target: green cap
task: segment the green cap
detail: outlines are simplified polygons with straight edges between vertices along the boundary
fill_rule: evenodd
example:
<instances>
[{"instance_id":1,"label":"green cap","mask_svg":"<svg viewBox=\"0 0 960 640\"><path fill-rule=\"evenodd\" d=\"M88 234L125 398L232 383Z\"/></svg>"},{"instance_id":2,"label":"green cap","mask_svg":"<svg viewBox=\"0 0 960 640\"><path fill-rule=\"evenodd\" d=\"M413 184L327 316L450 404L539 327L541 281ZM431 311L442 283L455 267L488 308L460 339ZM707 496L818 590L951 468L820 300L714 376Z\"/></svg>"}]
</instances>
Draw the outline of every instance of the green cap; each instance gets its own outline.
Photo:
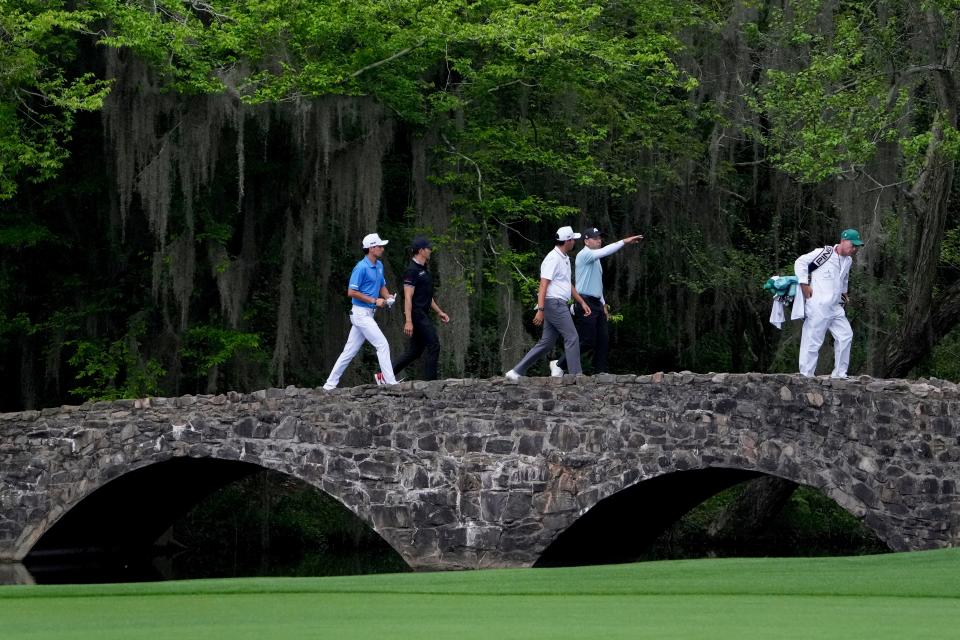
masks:
<instances>
[{"instance_id":1,"label":"green cap","mask_svg":"<svg viewBox=\"0 0 960 640\"><path fill-rule=\"evenodd\" d=\"M849 240L852 244L856 246L860 246L864 245L859 232L855 229L847 229L842 232L840 236L841 240Z\"/></svg>"}]
</instances>

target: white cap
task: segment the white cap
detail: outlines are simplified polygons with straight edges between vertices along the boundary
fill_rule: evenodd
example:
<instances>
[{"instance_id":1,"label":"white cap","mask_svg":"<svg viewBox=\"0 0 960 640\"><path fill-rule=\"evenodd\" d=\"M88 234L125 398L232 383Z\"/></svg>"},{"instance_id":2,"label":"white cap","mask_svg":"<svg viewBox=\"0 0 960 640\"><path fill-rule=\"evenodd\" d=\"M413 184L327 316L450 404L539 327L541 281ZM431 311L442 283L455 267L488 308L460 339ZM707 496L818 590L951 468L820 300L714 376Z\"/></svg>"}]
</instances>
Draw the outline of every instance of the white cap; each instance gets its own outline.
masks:
<instances>
[{"instance_id":1,"label":"white cap","mask_svg":"<svg viewBox=\"0 0 960 640\"><path fill-rule=\"evenodd\" d=\"M582 236L580 233L575 233L571 226L565 226L558 229L556 235L556 241L564 241L578 239Z\"/></svg>"},{"instance_id":2,"label":"white cap","mask_svg":"<svg viewBox=\"0 0 960 640\"><path fill-rule=\"evenodd\" d=\"M365 236L362 241L362 248L367 249L379 246L383 246L387 245L389 241L381 239L377 233L373 233Z\"/></svg>"}]
</instances>

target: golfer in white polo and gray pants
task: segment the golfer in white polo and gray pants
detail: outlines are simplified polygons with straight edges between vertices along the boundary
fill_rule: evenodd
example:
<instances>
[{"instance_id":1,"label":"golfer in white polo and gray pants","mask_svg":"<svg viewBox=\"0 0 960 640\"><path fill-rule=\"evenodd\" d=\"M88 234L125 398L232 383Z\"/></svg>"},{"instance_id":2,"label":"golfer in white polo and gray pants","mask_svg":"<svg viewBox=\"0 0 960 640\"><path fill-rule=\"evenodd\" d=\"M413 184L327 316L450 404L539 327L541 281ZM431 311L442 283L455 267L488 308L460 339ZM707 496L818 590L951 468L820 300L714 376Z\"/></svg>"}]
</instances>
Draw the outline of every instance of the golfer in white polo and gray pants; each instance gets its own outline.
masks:
<instances>
[{"instance_id":1,"label":"golfer in white polo and gray pants","mask_svg":"<svg viewBox=\"0 0 960 640\"><path fill-rule=\"evenodd\" d=\"M566 226L558 229L555 238L555 247L543 260L540 271L540 283L534 325L543 325L542 337L532 349L510 370L506 372L505 377L514 381L525 374L528 368L539 358L549 354L559 336L563 337L568 373L581 374L579 339L568 305L568 300L572 297L582 308L585 316L590 316L591 310L572 284L572 272L569 254L581 234L573 232L572 227Z\"/></svg>"},{"instance_id":2,"label":"golfer in white polo and gray pants","mask_svg":"<svg viewBox=\"0 0 960 640\"><path fill-rule=\"evenodd\" d=\"M375 310L392 304L393 295L386 289L383 264L380 260L385 246L390 241L382 239L374 232L364 237L362 241L365 257L359 261L352 271L346 295L352 299L352 307L350 320L352 325L345 347L336 362L323 388L328 391L336 388L342 375L365 341L369 341L376 350L381 372L374 377L377 384L397 384L393 372L388 342L374 319Z\"/></svg>"}]
</instances>

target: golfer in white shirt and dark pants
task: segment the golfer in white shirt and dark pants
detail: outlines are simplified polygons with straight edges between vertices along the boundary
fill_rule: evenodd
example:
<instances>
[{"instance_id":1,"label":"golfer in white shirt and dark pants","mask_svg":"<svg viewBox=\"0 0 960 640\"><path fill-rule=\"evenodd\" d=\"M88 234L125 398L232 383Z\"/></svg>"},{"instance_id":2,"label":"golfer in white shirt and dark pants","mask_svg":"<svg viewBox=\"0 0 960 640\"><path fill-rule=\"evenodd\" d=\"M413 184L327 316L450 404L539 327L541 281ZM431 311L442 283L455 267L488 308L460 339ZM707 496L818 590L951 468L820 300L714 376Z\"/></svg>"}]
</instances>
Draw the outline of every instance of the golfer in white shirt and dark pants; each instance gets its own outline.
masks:
<instances>
[{"instance_id":1,"label":"golfer in white shirt and dark pants","mask_svg":"<svg viewBox=\"0 0 960 640\"><path fill-rule=\"evenodd\" d=\"M542 261L536 314L533 321L535 325L543 325L542 337L532 349L510 370L506 372L505 377L514 381L525 374L528 368L540 358L549 354L558 337L563 336L566 362L570 374L581 374L579 339L567 302L571 297L582 307L585 317L593 313L572 284L572 272L569 254L580 234L574 232L570 226L559 228L555 238L555 247Z\"/></svg>"}]
</instances>

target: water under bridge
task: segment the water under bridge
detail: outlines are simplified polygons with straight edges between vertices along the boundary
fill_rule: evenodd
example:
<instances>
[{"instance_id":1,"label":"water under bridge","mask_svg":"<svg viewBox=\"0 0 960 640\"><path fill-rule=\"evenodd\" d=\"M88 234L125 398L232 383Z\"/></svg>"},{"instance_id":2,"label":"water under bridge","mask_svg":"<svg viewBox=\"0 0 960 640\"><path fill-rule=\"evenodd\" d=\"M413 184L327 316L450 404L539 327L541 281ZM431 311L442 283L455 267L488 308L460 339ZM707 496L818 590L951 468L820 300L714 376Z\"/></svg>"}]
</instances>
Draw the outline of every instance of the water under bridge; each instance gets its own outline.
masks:
<instances>
[{"instance_id":1,"label":"water under bridge","mask_svg":"<svg viewBox=\"0 0 960 640\"><path fill-rule=\"evenodd\" d=\"M250 393L101 402L0 415L0 562L18 562L42 540L62 540L78 546L154 540L177 518L216 489L260 467L297 477L336 498L377 532L416 570L531 566L556 549L601 539L606 557L626 556L704 499L733 484L765 473L817 488L860 519L894 550L925 549L960 543L960 387L937 380L807 379L792 375L675 373L671 374L480 380L471 379L405 383L392 388L367 386L330 392L289 387Z\"/></svg>"}]
</instances>

